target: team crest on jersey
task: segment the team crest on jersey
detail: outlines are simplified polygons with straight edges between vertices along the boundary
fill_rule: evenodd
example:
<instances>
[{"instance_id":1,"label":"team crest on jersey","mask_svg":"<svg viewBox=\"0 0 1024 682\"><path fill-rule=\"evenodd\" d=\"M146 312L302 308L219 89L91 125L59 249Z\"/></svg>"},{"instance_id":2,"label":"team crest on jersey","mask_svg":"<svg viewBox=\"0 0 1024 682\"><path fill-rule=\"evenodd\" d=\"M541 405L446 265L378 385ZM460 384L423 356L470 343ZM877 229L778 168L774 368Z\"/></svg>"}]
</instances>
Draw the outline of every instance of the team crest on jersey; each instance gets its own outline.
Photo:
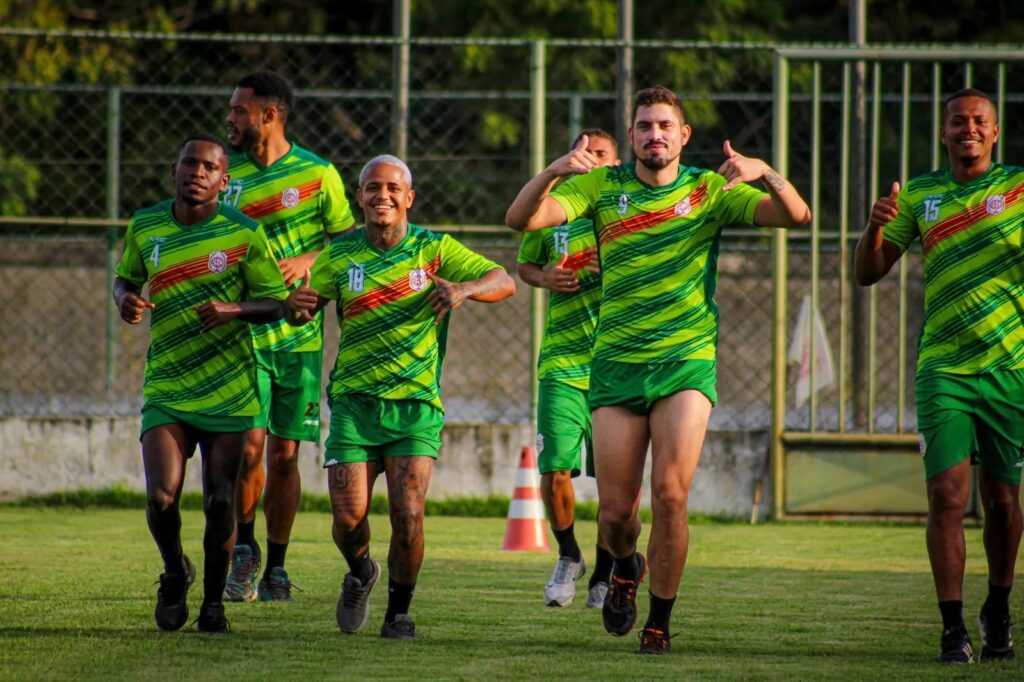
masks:
<instances>
[{"instance_id":1,"label":"team crest on jersey","mask_svg":"<svg viewBox=\"0 0 1024 682\"><path fill-rule=\"evenodd\" d=\"M986 201L986 212L990 215L999 215L1005 210L1006 206L1004 195L993 195L995 196L988 197Z\"/></svg>"},{"instance_id":2,"label":"team crest on jersey","mask_svg":"<svg viewBox=\"0 0 1024 682\"><path fill-rule=\"evenodd\" d=\"M282 192L281 201L282 206L289 209L298 205L300 197L299 189L295 188L287 188Z\"/></svg>"},{"instance_id":3,"label":"team crest on jersey","mask_svg":"<svg viewBox=\"0 0 1024 682\"><path fill-rule=\"evenodd\" d=\"M227 269L228 261L226 253L222 251L215 251L210 254L208 262L208 268L211 272L218 273L224 272Z\"/></svg>"},{"instance_id":4,"label":"team crest on jersey","mask_svg":"<svg viewBox=\"0 0 1024 682\"><path fill-rule=\"evenodd\" d=\"M423 290L427 285L428 280L425 270L418 268L413 270L409 273L408 280L410 289L417 292Z\"/></svg>"},{"instance_id":5,"label":"team crest on jersey","mask_svg":"<svg viewBox=\"0 0 1024 682\"><path fill-rule=\"evenodd\" d=\"M620 195L618 200L617 213L620 215L625 215L628 210L628 205L629 199L627 194L624 193Z\"/></svg>"},{"instance_id":6,"label":"team crest on jersey","mask_svg":"<svg viewBox=\"0 0 1024 682\"><path fill-rule=\"evenodd\" d=\"M692 210L689 197L688 197L675 204L674 209L675 215L680 216L684 216L689 215Z\"/></svg>"}]
</instances>

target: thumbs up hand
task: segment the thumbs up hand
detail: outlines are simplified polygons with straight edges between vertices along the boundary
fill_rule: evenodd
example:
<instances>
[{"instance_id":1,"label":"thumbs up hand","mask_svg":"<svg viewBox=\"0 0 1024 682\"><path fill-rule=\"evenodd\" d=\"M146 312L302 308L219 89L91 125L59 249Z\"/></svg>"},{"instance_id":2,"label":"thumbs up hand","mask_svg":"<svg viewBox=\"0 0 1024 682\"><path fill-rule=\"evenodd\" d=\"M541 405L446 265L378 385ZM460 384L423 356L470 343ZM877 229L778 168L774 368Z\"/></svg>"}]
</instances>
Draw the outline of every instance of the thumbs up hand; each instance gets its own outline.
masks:
<instances>
[{"instance_id":1,"label":"thumbs up hand","mask_svg":"<svg viewBox=\"0 0 1024 682\"><path fill-rule=\"evenodd\" d=\"M880 230L899 214L898 200L898 195L901 189L899 181L894 181L891 187L890 195L881 197L873 204L869 218L868 225L868 230L875 232Z\"/></svg>"},{"instance_id":2,"label":"thumbs up hand","mask_svg":"<svg viewBox=\"0 0 1024 682\"><path fill-rule=\"evenodd\" d=\"M764 178L771 170L770 166L762 160L744 156L733 149L729 140L726 140L723 145L723 153L726 159L717 172L726 178L727 182L721 191L729 191L739 183L754 181Z\"/></svg>"},{"instance_id":3,"label":"thumbs up hand","mask_svg":"<svg viewBox=\"0 0 1024 682\"><path fill-rule=\"evenodd\" d=\"M582 135L573 149L567 154L557 159L549 165L548 170L558 177L568 177L573 175L584 174L595 168L599 165L596 157L588 151L589 139L588 135Z\"/></svg>"},{"instance_id":4,"label":"thumbs up hand","mask_svg":"<svg viewBox=\"0 0 1024 682\"><path fill-rule=\"evenodd\" d=\"M319 297L318 292L308 287L311 277L311 271L307 268L299 281L299 286L291 292L285 302L285 310L289 323L296 325L301 325L314 319L319 303Z\"/></svg>"}]
</instances>

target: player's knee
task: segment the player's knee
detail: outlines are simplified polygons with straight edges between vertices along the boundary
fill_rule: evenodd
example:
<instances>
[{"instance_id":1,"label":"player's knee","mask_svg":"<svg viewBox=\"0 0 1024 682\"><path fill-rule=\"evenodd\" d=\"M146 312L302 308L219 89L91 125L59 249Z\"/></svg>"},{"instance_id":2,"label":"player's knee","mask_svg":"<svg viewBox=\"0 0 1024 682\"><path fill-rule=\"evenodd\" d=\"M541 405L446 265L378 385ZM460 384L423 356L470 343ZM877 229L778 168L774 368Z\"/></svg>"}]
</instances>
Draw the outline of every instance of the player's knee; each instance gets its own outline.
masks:
<instances>
[{"instance_id":1,"label":"player's knee","mask_svg":"<svg viewBox=\"0 0 1024 682\"><path fill-rule=\"evenodd\" d=\"M229 515L233 517L234 503L234 487L228 484L223 484L219 485L208 485L207 489L204 493L204 511L207 516L212 516Z\"/></svg>"},{"instance_id":2,"label":"player's knee","mask_svg":"<svg viewBox=\"0 0 1024 682\"><path fill-rule=\"evenodd\" d=\"M933 479L929 486L929 501L930 509L933 514L961 513L965 507L969 491L967 487L952 479L945 480Z\"/></svg>"},{"instance_id":3,"label":"player's knee","mask_svg":"<svg viewBox=\"0 0 1024 682\"><path fill-rule=\"evenodd\" d=\"M1008 496L1002 496L995 498L989 499L985 507L985 524L990 527L1001 530L1010 530L1014 525L1015 521L1020 514L1020 506L1016 499Z\"/></svg>"},{"instance_id":4,"label":"player's knee","mask_svg":"<svg viewBox=\"0 0 1024 682\"><path fill-rule=\"evenodd\" d=\"M599 516L599 523L614 528L618 528L631 525L633 521L633 510L631 504L624 504L606 503L603 499L600 503Z\"/></svg>"},{"instance_id":5,"label":"player's knee","mask_svg":"<svg viewBox=\"0 0 1024 682\"><path fill-rule=\"evenodd\" d=\"M683 486L674 483L670 484L661 484L652 486L652 506L657 509L660 513L674 515L686 515L688 504L688 490Z\"/></svg>"},{"instance_id":6,"label":"player's knee","mask_svg":"<svg viewBox=\"0 0 1024 682\"><path fill-rule=\"evenodd\" d=\"M359 514L347 509L334 509L332 512L333 525L335 532L343 534L350 534L360 529L365 518L365 514Z\"/></svg>"},{"instance_id":7,"label":"player's knee","mask_svg":"<svg viewBox=\"0 0 1024 682\"><path fill-rule=\"evenodd\" d=\"M424 514L424 509L422 504L412 503L396 504L391 510L391 516L393 529L397 532L401 531L403 532L421 527L423 522Z\"/></svg>"},{"instance_id":8,"label":"player's knee","mask_svg":"<svg viewBox=\"0 0 1024 682\"><path fill-rule=\"evenodd\" d=\"M243 450L243 458L241 468L243 476L256 469L262 465L263 449L260 445L246 440Z\"/></svg>"},{"instance_id":9,"label":"player's knee","mask_svg":"<svg viewBox=\"0 0 1024 682\"><path fill-rule=\"evenodd\" d=\"M276 478L289 477L298 475L298 468L297 449L290 451L281 451L273 453L268 457L268 473Z\"/></svg>"},{"instance_id":10,"label":"player's knee","mask_svg":"<svg viewBox=\"0 0 1024 682\"><path fill-rule=\"evenodd\" d=\"M150 512L157 513L164 513L175 505L175 496L172 491L161 489L147 491L147 507Z\"/></svg>"}]
</instances>

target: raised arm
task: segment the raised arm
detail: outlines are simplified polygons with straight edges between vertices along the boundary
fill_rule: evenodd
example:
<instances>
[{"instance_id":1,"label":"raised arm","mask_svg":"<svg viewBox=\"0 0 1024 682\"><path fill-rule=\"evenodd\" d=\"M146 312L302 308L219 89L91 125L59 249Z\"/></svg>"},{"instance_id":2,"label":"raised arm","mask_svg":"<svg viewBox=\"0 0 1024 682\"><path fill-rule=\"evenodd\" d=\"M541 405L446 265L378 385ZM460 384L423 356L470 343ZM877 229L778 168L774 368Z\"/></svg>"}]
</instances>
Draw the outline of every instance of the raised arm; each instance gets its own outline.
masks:
<instances>
[{"instance_id":1,"label":"raised arm","mask_svg":"<svg viewBox=\"0 0 1024 682\"><path fill-rule=\"evenodd\" d=\"M858 283L864 286L870 286L886 275L902 255L901 249L895 244L883 238L885 226L899 214L898 197L900 186L898 182L894 182L889 196L879 198L873 205L865 231L858 242L855 254L855 275Z\"/></svg>"},{"instance_id":2,"label":"raised arm","mask_svg":"<svg viewBox=\"0 0 1024 682\"><path fill-rule=\"evenodd\" d=\"M585 134L568 154L555 160L543 171L528 182L523 187L507 211L505 221L510 228L517 231L530 231L563 224L568 219L562 205L548 195L560 179L588 172L599 165L597 158L586 149L590 140Z\"/></svg>"},{"instance_id":3,"label":"raised arm","mask_svg":"<svg viewBox=\"0 0 1024 682\"><path fill-rule=\"evenodd\" d=\"M810 224L811 214L808 206L792 184L780 175L763 160L744 156L732 149L730 142L726 140L722 148L727 159L717 171L728 180L722 191L728 191L741 182L761 181L769 195L756 206L754 214L755 225L774 227L795 227Z\"/></svg>"}]
</instances>

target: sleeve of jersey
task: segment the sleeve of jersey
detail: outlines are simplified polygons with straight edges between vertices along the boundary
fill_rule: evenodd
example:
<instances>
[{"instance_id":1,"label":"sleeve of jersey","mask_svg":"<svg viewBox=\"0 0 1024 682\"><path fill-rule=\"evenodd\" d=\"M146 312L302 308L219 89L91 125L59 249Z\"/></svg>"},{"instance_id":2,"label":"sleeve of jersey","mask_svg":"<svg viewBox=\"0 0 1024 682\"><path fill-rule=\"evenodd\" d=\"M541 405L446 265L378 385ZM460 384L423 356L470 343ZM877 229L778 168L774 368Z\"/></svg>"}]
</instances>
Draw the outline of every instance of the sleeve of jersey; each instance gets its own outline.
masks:
<instances>
[{"instance_id":1,"label":"sleeve of jersey","mask_svg":"<svg viewBox=\"0 0 1024 682\"><path fill-rule=\"evenodd\" d=\"M242 274L245 280L249 298L253 300L257 299L270 298L281 300L287 297L288 293L280 270L273 256L269 242L261 225L253 231L253 236L246 254L241 261Z\"/></svg>"},{"instance_id":2,"label":"sleeve of jersey","mask_svg":"<svg viewBox=\"0 0 1024 682\"><path fill-rule=\"evenodd\" d=\"M918 236L920 231L909 198L909 193L906 189L898 195L898 214L883 228L883 239L896 245L901 252L905 251L913 240Z\"/></svg>"},{"instance_id":3,"label":"sleeve of jersey","mask_svg":"<svg viewBox=\"0 0 1024 682\"><path fill-rule=\"evenodd\" d=\"M440 253L441 261L438 273L441 277L449 281L460 282L469 281L481 278L488 272L495 269L504 269L496 263L472 251L453 238L446 234L442 238Z\"/></svg>"},{"instance_id":4,"label":"sleeve of jersey","mask_svg":"<svg viewBox=\"0 0 1024 682\"><path fill-rule=\"evenodd\" d=\"M323 299L338 300L340 295L336 282L335 271L331 258L331 248L325 248L318 256L311 270L311 280L308 286L319 294Z\"/></svg>"},{"instance_id":5,"label":"sleeve of jersey","mask_svg":"<svg viewBox=\"0 0 1024 682\"><path fill-rule=\"evenodd\" d=\"M719 215L723 226L738 225L754 225L754 218L757 206L762 200L769 197L767 193L757 189L746 183L739 183L727 192L723 192L721 188L726 184L725 178L716 173L712 176L718 181L714 183L712 191L719 193Z\"/></svg>"},{"instance_id":6,"label":"sleeve of jersey","mask_svg":"<svg viewBox=\"0 0 1024 682\"><path fill-rule=\"evenodd\" d=\"M550 194L565 210L567 217L567 222L571 222L582 216L590 217L599 195L599 187L606 173L598 169L585 174L572 177L555 188Z\"/></svg>"},{"instance_id":7,"label":"sleeve of jersey","mask_svg":"<svg viewBox=\"0 0 1024 682\"><path fill-rule=\"evenodd\" d=\"M129 223L125 237L122 256L114 271L116 276L138 286L142 286L147 281L148 277L143 259L135 237L134 219Z\"/></svg>"},{"instance_id":8,"label":"sleeve of jersey","mask_svg":"<svg viewBox=\"0 0 1024 682\"><path fill-rule=\"evenodd\" d=\"M522 264L547 265L547 258L544 239L545 230L537 230L524 233L518 255L518 263Z\"/></svg>"},{"instance_id":9,"label":"sleeve of jersey","mask_svg":"<svg viewBox=\"0 0 1024 682\"><path fill-rule=\"evenodd\" d=\"M351 227L355 221L345 194L343 183L335 166L331 164L327 168L321 183L322 205L322 213L325 232L329 235L337 234Z\"/></svg>"}]
</instances>

